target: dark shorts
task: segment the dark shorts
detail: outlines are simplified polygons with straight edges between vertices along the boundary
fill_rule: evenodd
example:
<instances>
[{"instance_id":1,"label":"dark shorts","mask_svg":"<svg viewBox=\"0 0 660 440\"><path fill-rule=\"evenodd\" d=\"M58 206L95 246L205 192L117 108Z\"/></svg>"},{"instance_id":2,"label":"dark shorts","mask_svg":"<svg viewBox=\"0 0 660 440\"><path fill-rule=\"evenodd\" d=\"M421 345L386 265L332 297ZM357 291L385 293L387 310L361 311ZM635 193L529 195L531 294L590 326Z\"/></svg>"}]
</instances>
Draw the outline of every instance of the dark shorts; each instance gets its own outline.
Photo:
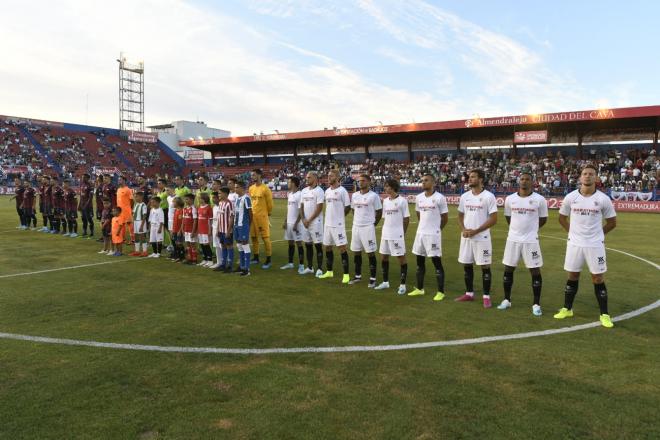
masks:
<instances>
[{"instance_id":1,"label":"dark shorts","mask_svg":"<svg viewBox=\"0 0 660 440\"><path fill-rule=\"evenodd\" d=\"M221 244L224 245L232 245L233 243L233 234L231 234L219 233L219 239Z\"/></svg>"},{"instance_id":2,"label":"dark shorts","mask_svg":"<svg viewBox=\"0 0 660 440\"><path fill-rule=\"evenodd\" d=\"M110 238L111 236L111 227L109 226L102 228L102 236L105 238Z\"/></svg>"},{"instance_id":3,"label":"dark shorts","mask_svg":"<svg viewBox=\"0 0 660 440\"><path fill-rule=\"evenodd\" d=\"M173 241L178 244L183 244L184 242L184 234L182 233L178 233L173 235Z\"/></svg>"},{"instance_id":4,"label":"dark shorts","mask_svg":"<svg viewBox=\"0 0 660 440\"><path fill-rule=\"evenodd\" d=\"M42 211L44 215L49 216L53 214L53 210L51 205L47 205L47 204L43 206L43 211Z\"/></svg>"},{"instance_id":5,"label":"dark shorts","mask_svg":"<svg viewBox=\"0 0 660 440\"><path fill-rule=\"evenodd\" d=\"M93 212L93 208L90 206L86 208L84 208L80 211L81 213L81 217L85 218L85 217L90 219L93 218L94 213Z\"/></svg>"},{"instance_id":6,"label":"dark shorts","mask_svg":"<svg viewBox=\"0 0 660 440\"><path fill-rule=\"evenodd\" d=\"M234 228L233 237L236 242L238 242L249 243L250 233L249 227L247 228L244 227Z\"/></svg>"},{"instance_id":7,"label":"dark shorts","mask_svg":"<svg viewBox=\"0 0 660 440\"><path fill-rule=\"evenodd\" d=\"M53 215L58 216L64 216L64 212L65 213L63 208L53 208Z\"/></svg>"}]
</instances>

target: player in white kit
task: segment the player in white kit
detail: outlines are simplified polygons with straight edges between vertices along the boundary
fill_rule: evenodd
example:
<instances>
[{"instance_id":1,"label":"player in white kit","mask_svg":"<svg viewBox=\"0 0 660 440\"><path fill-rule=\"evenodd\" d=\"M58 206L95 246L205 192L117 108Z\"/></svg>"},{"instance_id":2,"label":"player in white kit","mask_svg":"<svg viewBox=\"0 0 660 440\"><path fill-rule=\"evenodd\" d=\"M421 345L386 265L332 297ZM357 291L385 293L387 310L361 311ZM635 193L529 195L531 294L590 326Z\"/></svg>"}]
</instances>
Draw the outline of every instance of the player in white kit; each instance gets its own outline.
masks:
<instances>
[{"instance_id":1,"label":"player in white kit","mask_svg":"<svg viewBox=\"0 0 660 440\"><path fill-rule=\"evenodd\" d=\"M348 242L346 233L345 222L345 218L351 208L351 204L349 195L347 191L340 183L340 175L338 169L333 169L328 172L328 182L329 186L325 192L325 205L326 203L323 243L325 250L327 271L318 277L324 279L333 277L333 265L334 259L333 246L338 247L340 251L343 271L342 284L348 284L350 280L347 247Z\"/></svg>"},{"instance_id":2,"label":"player in white kit","mask_svg":"<svg viewBox=\"0 0 660 440\"><path fill-rule=\"evenodd\" d=\"M407 294L410 296L420 296L425 294L424 287L424 281L426 270L426 258L430 257L435 269L438 291L432 300L441 301L444 297L444 281L445 275L442 263L442 247L441 232L448 222L448 209L445 197L435 190L435 177L430 174L425 174L421 180L423 192L416 196L416 210L419 223L416 233L412 251L416 256L417 263L416 282L416 288Z\"/></svg>"},{"instance_id":3,"label":"player in white kit","mask_svg":"<svg viewBox=\"0 0 660 440\"><path fill-rule=\"evenodd\" d=\"M405 235L409 222L410 217L408 203L407 199L398 195L400 186L398 181L393 179L388 179L385 184L385 193L389 196L383 200L383 214L384 222L382 232L379 252L382 257L382 268L383 282L374 288L377 290L387 289L390 287L389 280L389 256L392 255L398 258L401 270L400 275L400 284L397 292L400 296L406 294L407 263L406 256Z\"/></svg>"},{"instance_id":4,"label":"player in white kit","mask_svg":"<svg viewBox=\"0 0 660 440\"><path fill-rule=\"evenodd\" d=\"M481 267L483 287L483 308L491 308L491 302L490 296L491 278L492 246L490 232L490 228L497 223L497 205L495 197L492 193L484 189L485 173L480 169L476 169L469 172L468 184L471 190L461 195L458 208L458 221L461 231L461 238L458 261L464 265L464 272L466 293L454 300L461 302L474 300L474 292L473 288L474 274L473 263Z\"/></svg>"},{"instance_id":5,"label":"player in white kit","mask_svg":"<svg viewBox=\"0 0 660 440\"><path fill-rule=\"evenodd\" d=\"M230 192L227 199L232 205L233 206L235 206L235 203L238 198L238 195L235 190L238 179L234 177L228 179L228 183L227 187L229 188Z\"/></svg>"},{"instance_id":6,"label":"player in white kit","mask_svg":"<svg viewBox=\"0 0 660 440\"><path fill-rule=\"evenodd\" d=\"M533 302L532 313L536 316L541 316L540 298L542 285L541 269L543 262L538 233L540 228L546 223L548 215L547 201L544 197L533 191L531 173L525 171L520 175L518 192L510 195L505 199L504 210L505 219L509 225L509 229L503 259L504 268L503 283L505 298L497 308L501 310L505 310L511 307L511 293L515 269L521 257L525 265L529 269L532 279Z\"/></svg>"},{"instance_id":7,"label":"player in white kit","mask_svg":"<svg viewBox=\"0 0 660 440\"><path fill-rule=\"evenodd\" d=\"M578 285L580 273L585 262L589 269L594 287L594 291L600 308L600 321L603 326L609 328L614 327L608 311L607 291L604 280L604 275L607 270L604 240L606 234L616 227L616 213L609 197L596 189L595 184L597 177L597 167L589 164L582 168L580 179L581 186L576 190L568 194L564 199L559 211L559 221L561 225L568 233L568 239L564 267L568 274L568 279L566 284L564 305L554 317L558 320L573 316L573 302L578 290Z\"/></svg>"},{"instance_id":8,"label":"player in white kit","mask_svg":"<svg viewBox=\"0 0 660 440\"><path fill-rule=\"evenodd\" d=\"M303 239L305 246L307 266L301 274L314 274L313 265L313 254L315 250L317 260L317 266L316 277L322 275L323 251L322 245L323 233L323 207L325 195L323 190L318 185L318 173L314 171L309 171L306 176L307 186L301 191L301 204L300 215L302 223L305 228L303 232Z\"/></svg>"},{"instance_id":9,"label":"player in white kit","mask_svg":"<svg viewBox=\"0 0 660 440\"><path fill-rule=\"evenodd\" d=\"M355 284L361 282L362 254L363 251L367 253L369 264L370 275L368 288L374 288L376 285L376 280L377 262L375 253L377 249L376 232L376 227L382 217L382 205L380 196L371 190L371 180L370 176L366 174L361 174L357 180L359 191L353 193L351 202L353 213L352 235L350 249L354 254L355 276L348 284Z\"/></svg>"},{"instance_id":10,"label":"player in white kit","mask_svg":"<svg viewBox=\"0 0 660 440\"><path fill-rule=\"evenodd\" d=\"M305 269L304 264L304 258L303 237L304 227L301 222L300 211L301 198L300 183L300 178L296 176L292 176L288 181L287 206L287 216L282 227L285 230L284 239L288 241L288 263L279 268L285 270L294 268L294 255L297 246L299 259L298 273L302 274Z\"/></svg>"}]
</instances>

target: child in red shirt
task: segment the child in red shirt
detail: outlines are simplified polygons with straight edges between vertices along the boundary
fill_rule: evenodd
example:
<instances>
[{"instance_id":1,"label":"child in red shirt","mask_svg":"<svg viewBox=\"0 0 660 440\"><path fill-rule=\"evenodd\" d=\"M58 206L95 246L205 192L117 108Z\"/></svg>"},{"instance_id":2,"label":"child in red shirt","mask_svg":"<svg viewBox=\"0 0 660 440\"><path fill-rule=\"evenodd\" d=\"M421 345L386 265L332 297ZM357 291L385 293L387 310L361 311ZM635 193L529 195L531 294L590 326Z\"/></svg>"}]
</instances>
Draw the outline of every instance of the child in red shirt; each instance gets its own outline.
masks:
<instances>
[{"instance_id":1,"label":"child in red shirt","mask_svg":"<svg viewBox=\"0 0 660 440\"><path fill-rule=\"evenodd\" d=\"M203 260L199 265L203 267L209 267L213 265L213 255L211 247L212 240L211 233L211 224L213 216L213 212L212 208L209 204L210 200L208 193L201 193L200 198L201 202L199 208L197 209L198 225L197 227L198 239L203 255Z\"/></svg>"}]
</instances>

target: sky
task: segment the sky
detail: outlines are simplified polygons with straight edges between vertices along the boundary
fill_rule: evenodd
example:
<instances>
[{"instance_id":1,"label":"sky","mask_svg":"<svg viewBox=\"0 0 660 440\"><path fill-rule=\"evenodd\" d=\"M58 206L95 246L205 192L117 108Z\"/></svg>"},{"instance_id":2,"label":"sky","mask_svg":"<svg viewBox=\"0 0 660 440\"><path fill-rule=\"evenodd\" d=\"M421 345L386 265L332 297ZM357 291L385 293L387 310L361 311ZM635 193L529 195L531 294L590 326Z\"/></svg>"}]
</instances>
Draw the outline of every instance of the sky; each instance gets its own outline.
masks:
<instances>
[{"instance_id":1,"label":"sky","mask_svg":"<svg viewBox=\"0 0 660 440\"><path fill-rule=\"evenodd\" d=\"M145 61L145 116L146 126L181 120L202 120L212 127L229 130L234 135L313 130L329 127L351 127L602 108L660 105L659 1L559 1L554 2L390 0L323 1L317 0L209 0L3 1L0 29L0 114L111 127L118 127L118 76L116 60L122 50L130 59Z\"/></svg>"}]
</instances>

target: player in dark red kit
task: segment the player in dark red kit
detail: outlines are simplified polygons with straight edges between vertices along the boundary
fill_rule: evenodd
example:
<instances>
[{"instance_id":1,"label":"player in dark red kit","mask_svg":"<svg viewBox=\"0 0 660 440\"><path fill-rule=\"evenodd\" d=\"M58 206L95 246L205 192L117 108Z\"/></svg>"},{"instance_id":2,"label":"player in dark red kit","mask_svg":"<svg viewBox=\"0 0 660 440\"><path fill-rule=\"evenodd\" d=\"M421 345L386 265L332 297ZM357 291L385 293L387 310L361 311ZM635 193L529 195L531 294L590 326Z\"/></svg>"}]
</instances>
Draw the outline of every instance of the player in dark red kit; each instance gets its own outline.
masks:
<instances>
[{"instance_id":1,"label":"player in dark red kit","mask_svg":"<svg viewBox=\"0 0 660 440\"><path fill-rule=\"evenodd\" d=\"M30 227L30 223L32 222L32 226L31 230L36 230L37 221L35 213L35 206L36 192L28 180L23 181L24 187L24 195L22 207L23 214L25 222L26 229Z\"/></svg>"},{"instance_id":2,"label":"player in dark red kit","mask_svg":"<svg viewBox=\"0 0 660 440\"><path fill-rule=\"evenodd\" d=\"M48 222L48 217L45 211L45 193L47 185L47 180L46 182L45 176L41 176L39 180L40 185L38 190L39 198L39 211L42 215L43 227L38 231L43 232L47 232L49 223Z\"/></svg>"},{"instance_id":3,"label":"player in dark red kit","mask_svg":"<svg viewBox=\"0 0 660 440\"><path fill-rule=\"evenodd\" d=\"M152 195L152 189L145 178L142 176L137 176L137 192L143 192L143 201L147 206L150 211L149 202Z\"/></svg>"},{"instance_id":4,"label":"player in dark red kit","mask_svg":"<svg viewBox=\"0 0 660 440\"><path fill-rule=\"evenodd\" d=\"M64 235L75 239L78 236L77 231L77 212L78 204L76 191L70 186L70 181L66 179L63 183L63 187L65 204L65 215L68 231L64 230Z\"/></svg>"},{"instance_id":5,"label":"player in dark red kit","mask_svg":"<svg viewBox=\"0 0 660 440\"><path fill-rule=\"evenodd\" d=\"M51 179L52 187L52 200L53 210L54 230L50 233L57 234L62 234L66 233L65 203L64 192L63 188L58 183L56 178Z\"/></svg>"},{"instance_id":6,"label":"player in dark red kit","mask_svg":"<svg viewBox=\"0 0 660 440\"><path fill-rule=\"evenodd\" d=\"M107 198L111 201L111 208L117 207L116 191L116 187L112 183L111 176L107 173L104 177L104 183L102 189L102 194L104 199Z\"/></svg>"},{"instance_id":7,"label":"player in dark red kit","mask_svg":"<svg viewBox=\"0 0 660 440\"><path fill-rule=\"evenodd\" d=\"M19 218L19 226L17 226L17 229L28 229L25 225L24 214L23 216L22 206L25 189L20 178L14 178L14 185L15 191L14 196L10 197L10 201L15 199L16 203L16 211Z\"/></svg>"},{"instance_id":8,"label":"player in dark red kit","mask_svg":"<svg viewBox=\"0 0 660 440\"><path fill-rule=\"evenodd\" d=\"M55 233L54 215L53 208L53 182L49 176L44 176L43 179L45 184L43 204L44 204L44 215L48 220L49 228L44 229L44 233L45 232Z\"/></svg>"},{"instance_id":9,"label":"player in dark red kit","mask_svg":"<svg viewBox=\"0 0 660 440\"><path fill-rule=\"evenodd\" d=\"M97 220L101 220L103 209L103 175L98 175L95 182L94 187L94 191L96 206L96 216Z\"/></svg>"},{"instance_id":10,"label":"player in dark red kit","mask_svg":"<svg viewBox=\"0 0 660 440\"><path fill-rule=\"evenodd\" d=\"M79 189L79 200L78 209L80 213L82 224L82 237L85 238L92 237L94 233L93 204L94 189L90 181L90 174L83 174ZM89 237L87 233L89 226Z\"/></svg>"}]
</instances>

